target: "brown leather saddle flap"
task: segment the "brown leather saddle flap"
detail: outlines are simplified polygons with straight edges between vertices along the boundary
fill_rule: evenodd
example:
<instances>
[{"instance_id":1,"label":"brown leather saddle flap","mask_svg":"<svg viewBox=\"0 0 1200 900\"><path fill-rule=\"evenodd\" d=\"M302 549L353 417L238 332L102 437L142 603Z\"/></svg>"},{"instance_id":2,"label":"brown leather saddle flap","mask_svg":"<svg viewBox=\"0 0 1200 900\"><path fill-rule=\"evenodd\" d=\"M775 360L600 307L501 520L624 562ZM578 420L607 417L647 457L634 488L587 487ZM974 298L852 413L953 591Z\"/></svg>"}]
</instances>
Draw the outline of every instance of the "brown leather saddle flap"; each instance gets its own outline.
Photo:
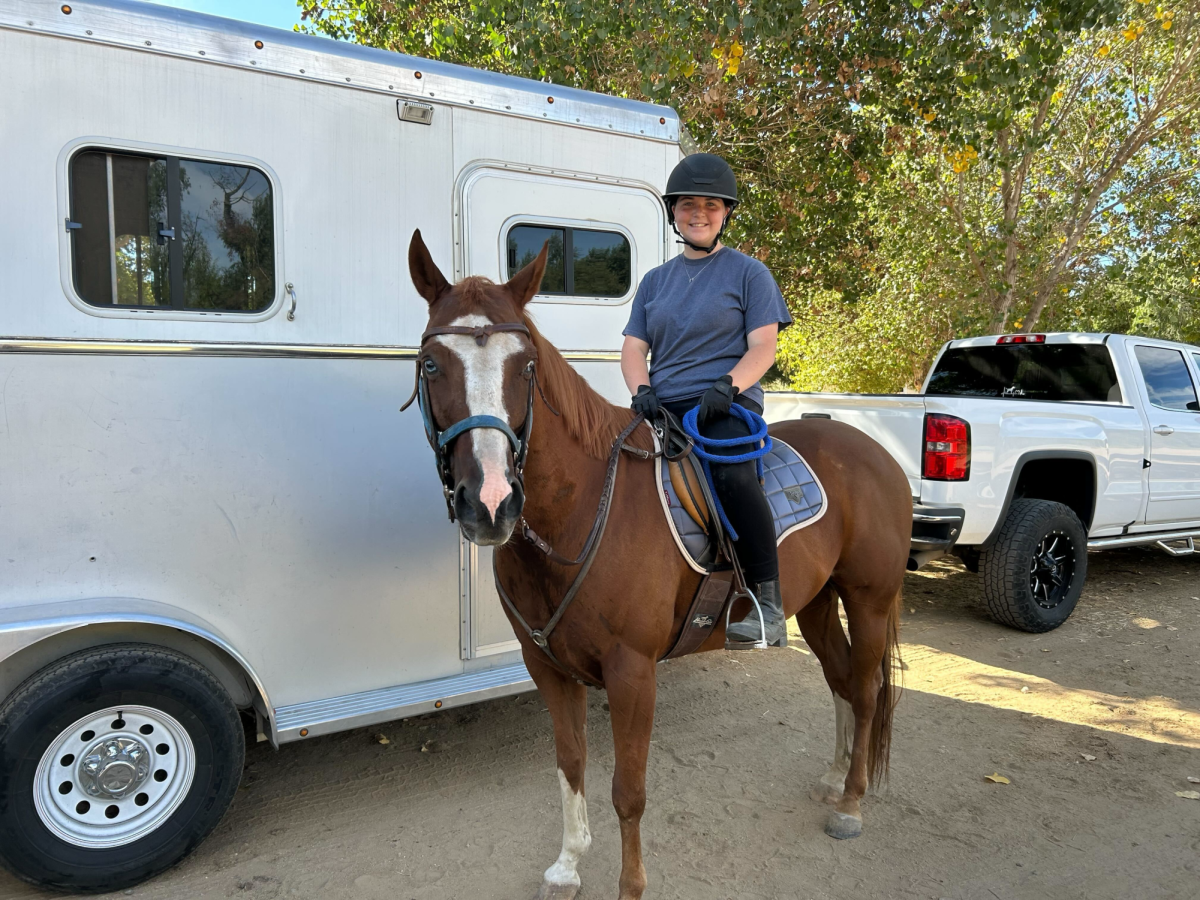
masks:
<instances>
[{"instance_id":1,"label":"brown leather saddle flap","mask_svg":"<svg viewBox=\"0 0 1200 900\"><path fill-rule=\"evenodd\" d=\"M694 465L680 461L668 463L668 470L673 489L685 511L694 522L706 531L710 531L711 513L705 498L705 493Z\"/></svg>"},{"instance_id":2,"label":"brown leather saddle flap","mask_svg":"<svg viewBox=\"0 0 1200 900\"><path fill-rule=\"evenodd\" d=\"M702 580L686 616L680 633L673 647L662 659L671 659L695 652L709 637L724 613L726 605L732 592L733 570L721 570L706 574Z\"/></svg>"}]
</instances>

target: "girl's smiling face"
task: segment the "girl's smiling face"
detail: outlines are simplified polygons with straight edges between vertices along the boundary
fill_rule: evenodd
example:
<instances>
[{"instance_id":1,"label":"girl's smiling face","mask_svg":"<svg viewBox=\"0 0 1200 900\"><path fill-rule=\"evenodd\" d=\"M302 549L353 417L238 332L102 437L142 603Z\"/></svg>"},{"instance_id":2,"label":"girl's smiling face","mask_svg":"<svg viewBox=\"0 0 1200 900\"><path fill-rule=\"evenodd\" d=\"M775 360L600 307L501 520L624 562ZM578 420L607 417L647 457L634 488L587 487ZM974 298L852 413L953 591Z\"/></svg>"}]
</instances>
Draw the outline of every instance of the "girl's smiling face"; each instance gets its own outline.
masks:
<instances>
[{"instance_id":1,"label":"girl's smiling face","mask_svg":"<svg viewBox=\"0 0 1200 900\"><path fill-rule=\"evenodd\" d=\"M681 196L675 201L674 210L676 225L682 237L694 244L706 247L712 245L719 234L728 210L724 201L718 198L694 196Z\"/></svg>"}]
</instances>

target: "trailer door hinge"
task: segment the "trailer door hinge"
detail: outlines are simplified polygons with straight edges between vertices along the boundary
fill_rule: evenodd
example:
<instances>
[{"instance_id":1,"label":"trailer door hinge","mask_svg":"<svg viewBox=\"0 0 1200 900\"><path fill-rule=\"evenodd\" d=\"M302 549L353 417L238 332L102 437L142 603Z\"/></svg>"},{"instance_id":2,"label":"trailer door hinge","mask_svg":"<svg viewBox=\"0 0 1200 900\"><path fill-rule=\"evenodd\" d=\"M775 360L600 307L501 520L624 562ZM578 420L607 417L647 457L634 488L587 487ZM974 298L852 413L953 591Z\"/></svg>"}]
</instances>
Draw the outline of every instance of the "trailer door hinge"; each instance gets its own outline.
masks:
<instances>
[{"instance_id":1,"label":"trailer door hinge","mask_svg":"<svg viewBox=\"0 0 1200 900\"><path fill-rule=\"evenodd\" d=\"M1145 469L1151 467L1151 460L1143 458L1142 468Z\"/></svg>"}]
</instances>

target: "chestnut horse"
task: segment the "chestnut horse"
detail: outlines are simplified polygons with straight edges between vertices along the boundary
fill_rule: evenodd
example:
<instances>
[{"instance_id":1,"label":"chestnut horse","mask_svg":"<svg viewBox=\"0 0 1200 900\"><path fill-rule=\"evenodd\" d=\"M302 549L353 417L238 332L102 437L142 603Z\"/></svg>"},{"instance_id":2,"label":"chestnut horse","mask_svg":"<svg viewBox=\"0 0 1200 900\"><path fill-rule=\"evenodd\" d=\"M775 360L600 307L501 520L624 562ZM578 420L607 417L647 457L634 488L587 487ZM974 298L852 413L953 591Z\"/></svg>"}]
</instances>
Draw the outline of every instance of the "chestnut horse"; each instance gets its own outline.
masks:
<instances>
[{"instance_id":1,"label":"chestnut horse","mask_svg":"<svg viewBox=\"0 0 1200 900\"><path fill-rule=\"evenodd\" d=\"M524 308L540 287L547 250L503 285L475 276L451 286L436 266L417 231L409 248L410 275L431 314L417 364L422 403L450 505L467 540L496 547L496 579L531 628L544 628L577 574L513 531L523 520L563 556L578 553L594 524L614 439L632 423L632 412L604 401L535 328ZM578 862L591 843L584 793L586 702L583 680L604 686L608 694L615 750L612 796L621 829L622 867L619 883L621 900L641 898L646 885L639 825L646 803L645 777L656 698L656 666L679 633L700 579L677 551L657 495L652 460L623 453L606 528L586 579L549 640L556 666L508 610L527 667L552 716L565 824L561 854L545 873L537 898L574 898L579 888ZM829 508L818 521L784 539L779 551L783 605L820 661L835 701L836 749L832 767L819 781L813 798L834 804L825 831L836 838L854 837L861 832L860 801L869 782L887 772L893 709L900 591L911 539L910 488L900 467L879 444L852 427L828 419L777 423L770 431L798 450L823 482ZM653 445L648 426L639 425L626 442L645 451ZM701 649L723 648L723 622ZM849 641L838 617L838 596L846 612Z\"/></svg>"}]
</instances>

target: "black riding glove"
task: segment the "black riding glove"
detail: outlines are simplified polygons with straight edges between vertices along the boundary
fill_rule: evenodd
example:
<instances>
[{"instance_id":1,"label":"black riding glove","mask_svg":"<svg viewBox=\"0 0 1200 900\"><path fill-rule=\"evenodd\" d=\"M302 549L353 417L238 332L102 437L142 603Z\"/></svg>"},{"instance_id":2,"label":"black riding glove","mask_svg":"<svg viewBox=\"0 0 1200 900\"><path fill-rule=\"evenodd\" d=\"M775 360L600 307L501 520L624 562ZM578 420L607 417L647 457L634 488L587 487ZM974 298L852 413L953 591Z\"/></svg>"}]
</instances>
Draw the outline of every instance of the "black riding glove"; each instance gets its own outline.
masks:
<instances>
[{"instance_id":1,"label":"black riding glove","mask_svg":"<svg viewBox=\"0 0 1200 900\"><path fill-rule=\"evenodd\" d=\"M646 383L638 387L637 393L631 398L631 408L636 412L642 414L645 419L650 420L656 416L660 407L660 402L653 388Z\"/></svg>"},{"instance_id":2,"label":"black riding glove","mask_svg":"<svg viewBox=\"0 0 1200 900\"><path fill-rule=\"evenodd\" d=\"M705 393L700 402L698 417L698 425L703 427L715 420L720 416L728 414L734 398L739 391L733 384L731 374L720 377Z\"/></svg>"}]
</instances>

